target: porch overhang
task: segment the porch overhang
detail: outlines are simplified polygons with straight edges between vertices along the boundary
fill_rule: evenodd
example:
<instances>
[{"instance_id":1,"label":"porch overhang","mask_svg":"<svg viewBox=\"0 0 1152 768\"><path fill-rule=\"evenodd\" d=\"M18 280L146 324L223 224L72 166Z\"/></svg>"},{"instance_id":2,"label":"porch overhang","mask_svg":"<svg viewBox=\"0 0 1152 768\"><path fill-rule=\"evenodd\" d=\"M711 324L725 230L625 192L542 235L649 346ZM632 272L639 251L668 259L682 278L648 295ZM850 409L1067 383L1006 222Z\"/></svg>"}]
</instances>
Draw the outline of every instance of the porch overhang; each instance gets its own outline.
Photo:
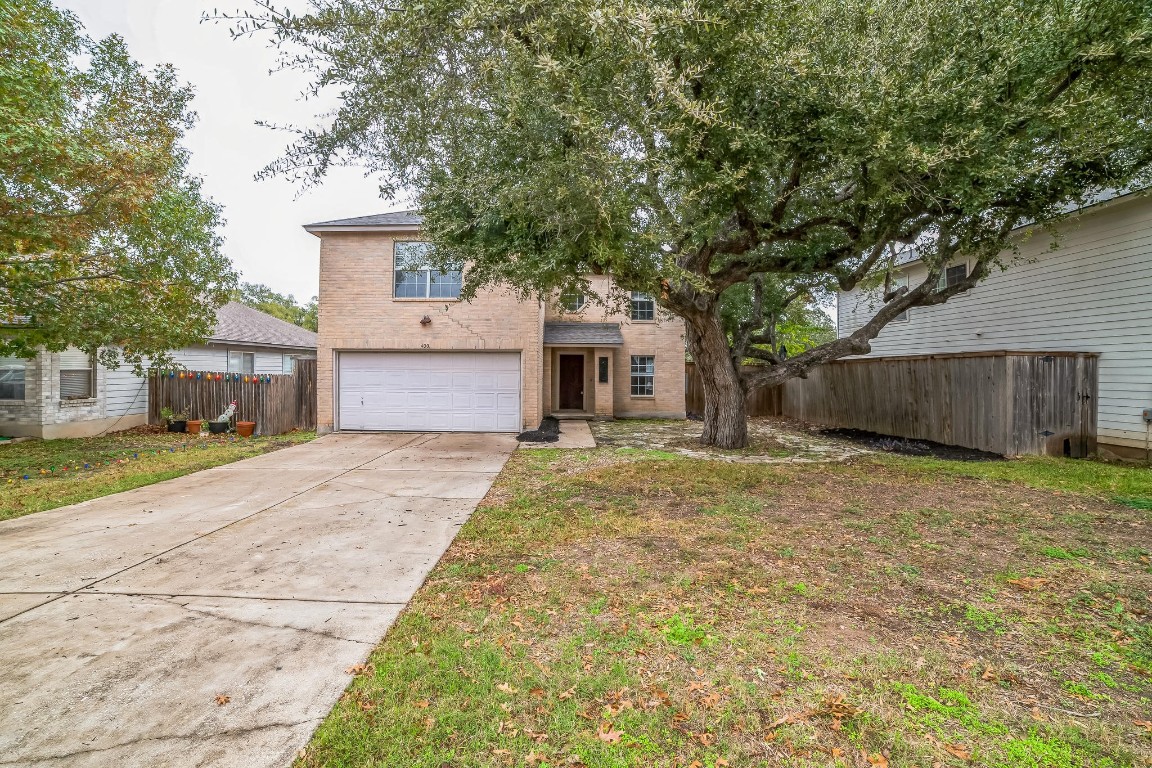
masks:
<instances>
[{"instance_id":1,"label":"porch overhang","mask_svg":"<svg viewBox=\"0 0 1152 768\"><path fill-rule=\"evenodd\" d=\"M615 323L551 322L544 322L543 347L623 347L623 339L620 325Z\"/></svg>"}]
</instances>

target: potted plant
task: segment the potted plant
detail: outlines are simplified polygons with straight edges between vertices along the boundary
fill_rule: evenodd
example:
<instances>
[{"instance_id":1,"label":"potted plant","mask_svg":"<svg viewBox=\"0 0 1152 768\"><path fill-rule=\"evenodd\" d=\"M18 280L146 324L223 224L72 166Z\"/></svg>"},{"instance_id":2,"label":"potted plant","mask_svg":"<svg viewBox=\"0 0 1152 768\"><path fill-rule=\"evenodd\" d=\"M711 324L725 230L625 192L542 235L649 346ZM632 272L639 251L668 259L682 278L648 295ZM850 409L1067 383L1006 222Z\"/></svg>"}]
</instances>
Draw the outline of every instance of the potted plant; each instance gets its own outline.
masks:
<instances>
[{"instance_id":1,"label":"potted plant","mask_svg":"<svg viewBox=\"0 0 1152 768\"><path fill-rule=\"evenodd\" d=\"M178 413L174 412L171 408L165 407L160 410L161 419L166 423L167 431L171 433L185 433L187 430L187 414L182 412Z\"/></svg>"},{"instance_id":2,"label":"potted plant","mask_svg":"<svg viewBox=\"0 0 1152 768\"><path fill-rule=\"evenodd\" d=\"M187 432L190 434L199 434L201 430L202 422L201 420L189 420L187 423Z\"/></svg>"},{"instance_id":3,"label":"potted plant","mask_svg":"<svg viewBox=\"0 0 1152 768\"><path fill-rule=\"evenodd\" d=\"M236 411L237 401L233 400L225 411L215 419L206 421L209 431L213 434L221 434L225 432L229 429L230 422Z\"/></svg>"},{"instance_id":4,"label":"potted plant","mask_svg":"<svg viewBox=\"0 0 1152 768\"><path fill-rule=\"evenodd\" d=\"M236 421L236 429L238 436L246 438L252 436L256 423L252 421Z\"/></svg>"}]
</instances>

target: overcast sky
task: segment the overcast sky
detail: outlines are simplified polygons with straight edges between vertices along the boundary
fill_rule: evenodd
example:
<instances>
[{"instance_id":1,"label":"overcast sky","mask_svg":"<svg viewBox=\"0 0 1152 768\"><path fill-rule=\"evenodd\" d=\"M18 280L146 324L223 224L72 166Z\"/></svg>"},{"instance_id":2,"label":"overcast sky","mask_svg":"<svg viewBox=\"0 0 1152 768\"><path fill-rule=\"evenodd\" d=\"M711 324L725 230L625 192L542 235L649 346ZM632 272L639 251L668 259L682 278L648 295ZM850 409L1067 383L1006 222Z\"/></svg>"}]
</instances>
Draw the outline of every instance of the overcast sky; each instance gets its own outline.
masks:
<instances>
[{"instance_id":1,"label":"overcast sky","mask_svg":"<svg viewBox=\"0 0 1152 768\"><path fill-rule=\"evenodd\" d=\"M181 78L194 86L198 123L186 139L193 172L203 178L206 193L224 207L226 252L247 281L259 282L304 301L317 293L318 239L301 230L302 223L376 213L404 206L407 201L381 201L375 182L350 169L333 171L323 185L303 193L288 180L255 181L253 175L282 152L290 136L254 125L258 119L281 124L312 124L324 105L299 98L308 81L299 71L268 73L275 66L275 53L263 38L230 39L227 24L200 23L201 12L245 7L248 0L54 0L58 6L74 11L92 37L102 38L112 33L121 35L134 58L149 67L165 62L175 65Z\"/></svg>"}]
</instances>

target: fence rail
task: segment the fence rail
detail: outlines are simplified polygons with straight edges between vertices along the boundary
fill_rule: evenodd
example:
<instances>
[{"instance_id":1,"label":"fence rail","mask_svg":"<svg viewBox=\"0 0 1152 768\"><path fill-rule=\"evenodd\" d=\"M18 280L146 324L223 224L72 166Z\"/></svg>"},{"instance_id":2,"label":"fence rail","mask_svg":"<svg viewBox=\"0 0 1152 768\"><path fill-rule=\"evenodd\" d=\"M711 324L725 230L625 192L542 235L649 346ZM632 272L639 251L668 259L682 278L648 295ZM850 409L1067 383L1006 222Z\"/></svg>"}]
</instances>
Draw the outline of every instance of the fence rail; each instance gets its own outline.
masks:
<instances>
[{"instance_id":1,"label":"fence rail","mask_svg":"<svg viewBox=\"0 0 1152 768\"><path fill-rule=\"evenodd\" d=\"M747 416L781 416L781 392L780 387L757 390L749 394L746 399ZM694 363L688 361L685 365L685 386L686 412L691 415L702 415L704 411L704 404L705 400L702 382Z\"/></svg>"},{"instance_id":2,"label":"fence rail","mask_svg":"<svg viewBox=\"0 0 1152 768\"><path fill-rule=\"evenodd\" d=\"M1095 353L990 351L984 352L841 360L812 369L806 379L793 379L776 389L764 390L749 397L749 415L782 415L817 424L966 447L1006 455L1067 455L1080 458L1096 452L1097 432L1098 359ZM688 411L703 412L703 391L690 365L686 387Z\"/></svg>"},{"instance_id":3,"label":"fence rail","mask_svg":"<svg viewBox=\"0 0 1152 768\"><path fill-rule=\"evenodd\" d=\"M297 360L294 372L290 374L256 375L247 380L218 379L205 376L196 379L195 372L182 378L164 372L150 374L148 382L149 405L148 420L150 424L161 424L160 411L166 407L174 411L187 413L190 420L213 419L223 412L234 399L237 403L236 420L256 422L255 434L264 435L280 434L295 429L314 429L316 424L316 360Z\"/></svg>"}]
</instances>

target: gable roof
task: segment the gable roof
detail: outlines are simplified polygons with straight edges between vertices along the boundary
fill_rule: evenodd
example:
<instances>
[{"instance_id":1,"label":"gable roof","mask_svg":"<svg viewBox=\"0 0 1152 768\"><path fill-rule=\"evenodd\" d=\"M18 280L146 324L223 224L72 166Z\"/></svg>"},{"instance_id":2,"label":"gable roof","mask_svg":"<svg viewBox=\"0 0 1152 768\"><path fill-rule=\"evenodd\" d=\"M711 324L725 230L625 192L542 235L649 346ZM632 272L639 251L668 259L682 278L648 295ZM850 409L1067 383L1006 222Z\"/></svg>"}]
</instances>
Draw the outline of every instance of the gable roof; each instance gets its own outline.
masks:
<instances>
[{"instance_id":1,"label":"gable roof","mask_svg":"<svg viewBox=\"0 0 1152 768\"><path fill-rule=\"evenodd\" d=\"M318 334L237 302L228 302L217 309L217 325L209 340L215 342L228 342L279 347L287 347L316 350Z\"/></svg>"},{"instance_id":2,"label":"gable roof","mask_svg":"<svg viewBox=\"0 0 1152 768\"><path fill-rule=\"evenodd\" d=\"M304 230L313 233L331 231L366 230L408 230L417 228L423 223L423 217L414 210L403 210L372 215L319 222L305 225Z\"/></svg>"}]
</instances>

